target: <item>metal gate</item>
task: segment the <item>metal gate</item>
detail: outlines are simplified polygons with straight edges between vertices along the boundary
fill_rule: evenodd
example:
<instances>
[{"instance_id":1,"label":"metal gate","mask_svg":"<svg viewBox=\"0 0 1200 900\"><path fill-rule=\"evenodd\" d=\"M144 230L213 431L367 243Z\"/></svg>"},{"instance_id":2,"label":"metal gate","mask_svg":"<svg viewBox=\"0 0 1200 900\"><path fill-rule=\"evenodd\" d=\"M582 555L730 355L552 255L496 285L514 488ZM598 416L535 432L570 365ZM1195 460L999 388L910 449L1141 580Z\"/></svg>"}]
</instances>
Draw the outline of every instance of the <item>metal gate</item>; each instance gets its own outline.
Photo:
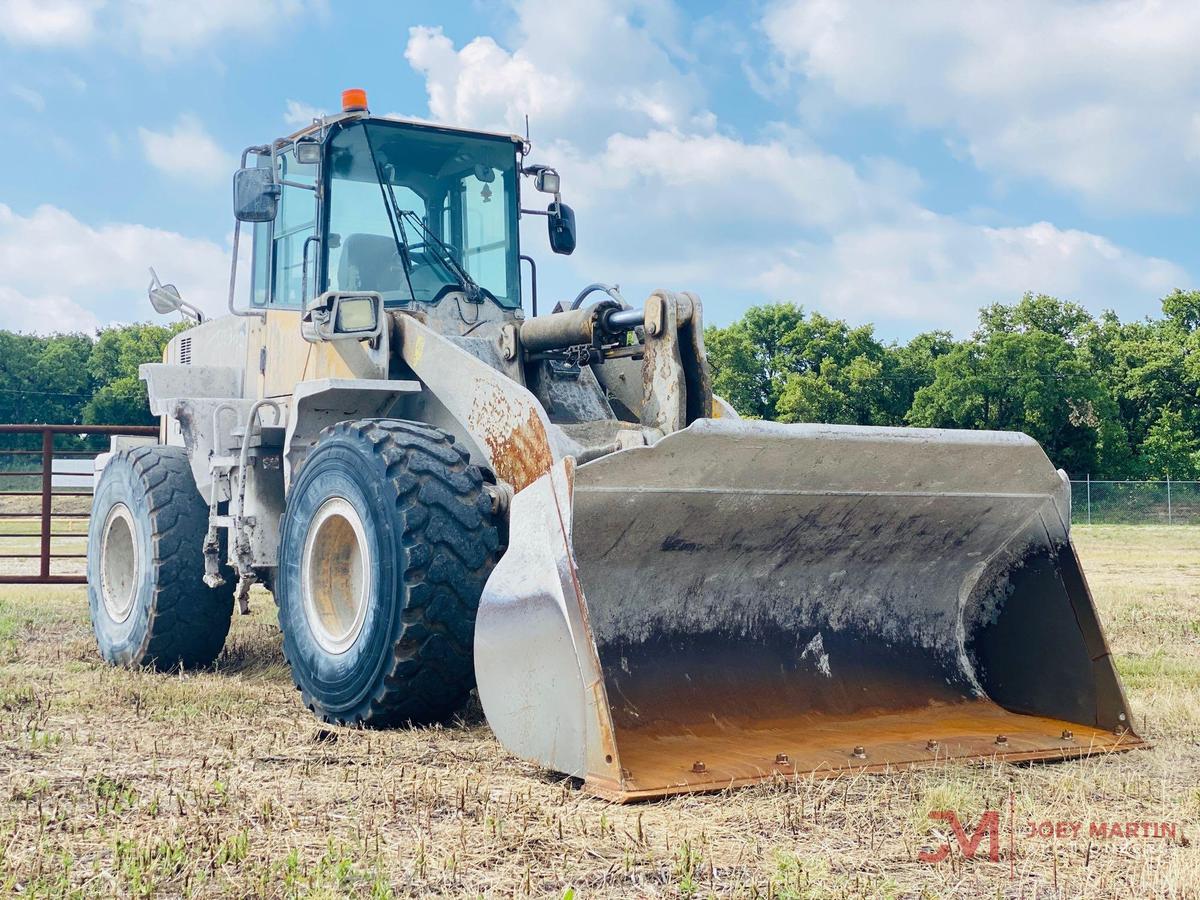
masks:
<instances>
[{"instance_id":1,"label":"metal gate","mask_svg":"<svg viewBox=\"0 0 1200 900\"><path fill-rule=\"evenodd\" d=\"M53 561L86 559L86 536L91 504L89 500L73 500L68 498L92 497L91 466L85 464L109 448L86 447L90 442L86 436L103 435L158 436L158 426L0 424L0 515L0 584L86 584L85 573L54 571ZM36 568L21 564L36 560ZM74 545L62 551L63 542Z\"/></svg>"}]
</instances>

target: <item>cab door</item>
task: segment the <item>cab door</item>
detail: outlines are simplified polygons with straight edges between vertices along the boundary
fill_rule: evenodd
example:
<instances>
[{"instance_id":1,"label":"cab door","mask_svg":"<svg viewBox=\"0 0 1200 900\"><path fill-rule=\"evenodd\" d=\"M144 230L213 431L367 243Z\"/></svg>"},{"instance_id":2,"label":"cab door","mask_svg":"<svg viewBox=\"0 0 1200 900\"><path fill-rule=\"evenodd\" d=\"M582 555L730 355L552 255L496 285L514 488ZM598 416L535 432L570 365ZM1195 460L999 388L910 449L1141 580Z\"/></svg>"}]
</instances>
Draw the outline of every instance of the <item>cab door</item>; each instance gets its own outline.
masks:
<instances>
[{"instance_id":1,"label":"cab door","mask_svg":"<svg viewBox=\"0 0 1200 900\"><path fill-rule=\"evenodd\" d=\"M257 340L251 338L248 370L257 373L257 397L290 397L297 382L307 379L325 377L351 377L351 372L329 344L309 344L300 334L300 322L306 291L310 300L319 290L317 268L319 255L311 239L317 235L318 211L317 166L297 162L291 148L276 157L282 189L275 222L257 226L255 230L251 304L265 309L265 317L257 321Z\"/></svg>"}]
</instances>

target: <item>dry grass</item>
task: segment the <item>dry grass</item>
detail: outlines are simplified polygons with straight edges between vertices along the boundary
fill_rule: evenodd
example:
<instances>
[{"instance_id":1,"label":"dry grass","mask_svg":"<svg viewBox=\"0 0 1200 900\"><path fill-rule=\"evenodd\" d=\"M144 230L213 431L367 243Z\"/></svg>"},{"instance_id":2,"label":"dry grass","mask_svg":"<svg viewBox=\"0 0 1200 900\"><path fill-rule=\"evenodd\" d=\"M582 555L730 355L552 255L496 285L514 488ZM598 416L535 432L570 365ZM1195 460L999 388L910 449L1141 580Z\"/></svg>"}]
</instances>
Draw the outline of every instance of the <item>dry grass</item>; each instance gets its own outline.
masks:
<instances>
[{"instance_id":1,"label":"dry grass","mask_svg":"<svg viewBox=\"0 0 1200 900\"><path fill-rule=\"evenodd\" d=\"M281 658L271 601L258 595L253 616L238 619L217 671L175 677L107 669L94 654L83 588L7 588L0 599L0 893L97 895L516 896L755 896L776 898L910 896L1198 896L1200 861L1193 845L1200 797L1200 529L1096 527L1077 531L1078 543L1142 731L1158 743L1155 750L1055 765L958 767L821 781L781 782L727 794L617 808L581 795L574 786L505 754L482 723L426 730L367 732L320 727L300 705ZM957 850L937 866L919 861L918 852L942 842L927 813L952 808L973 824L986 808L1003 811L1002 861L965 860ZM1088 821L1176 822L1176 838L1088 839ZM1084 821L1079 838L1029 839L1028 820ZM1008 852L1010 795L1016 828L1013 858Z\"/></svg>"}]
</instances>

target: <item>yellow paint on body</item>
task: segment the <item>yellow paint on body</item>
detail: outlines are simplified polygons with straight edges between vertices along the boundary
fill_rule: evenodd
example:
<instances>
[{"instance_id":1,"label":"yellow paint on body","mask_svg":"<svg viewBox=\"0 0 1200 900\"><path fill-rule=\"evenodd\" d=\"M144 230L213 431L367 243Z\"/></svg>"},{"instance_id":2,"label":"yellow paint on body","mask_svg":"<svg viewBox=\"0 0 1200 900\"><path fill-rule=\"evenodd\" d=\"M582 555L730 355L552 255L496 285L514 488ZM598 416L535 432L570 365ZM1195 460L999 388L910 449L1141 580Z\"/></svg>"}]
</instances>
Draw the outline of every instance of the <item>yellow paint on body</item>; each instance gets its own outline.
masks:
<instances>
[{"instance_id":1,"label":"yellow paint on body","mask_svg":"<svg viewBox=\"0 0 1200 900\"><path fill-rule=\"evenodd\" d=\"M308 343L300 333L300 310L271 309L267 312L265 318L252 324L248 348L247 370L258 373L258 397L280 398L290 396L299 381L323 378L354 378L352 371L330 342ZM259 370L260 350L266 348L265 373Z\"/></svg>"}]
</instances>

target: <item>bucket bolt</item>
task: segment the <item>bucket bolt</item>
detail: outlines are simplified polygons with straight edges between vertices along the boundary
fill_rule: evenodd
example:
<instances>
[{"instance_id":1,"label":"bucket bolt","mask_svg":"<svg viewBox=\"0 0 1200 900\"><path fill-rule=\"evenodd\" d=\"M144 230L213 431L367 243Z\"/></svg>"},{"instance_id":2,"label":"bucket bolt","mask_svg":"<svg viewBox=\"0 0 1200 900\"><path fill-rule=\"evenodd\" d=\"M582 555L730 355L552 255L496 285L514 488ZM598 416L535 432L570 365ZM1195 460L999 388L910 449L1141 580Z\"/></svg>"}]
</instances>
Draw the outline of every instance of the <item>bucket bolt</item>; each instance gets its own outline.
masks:
<instances>
[{"instance_id":1,"label":"bucket bolt","mask_svg":"<svg viewBox=\"0 0 1200 900\"><path fill-rule=\"evenodd\" d=\"M1061 738L1066 741L1072 741L1074 737L1073 735L1073 731L1069 729L1064 729L1061 734Z\"/></svg>"},{"instance_id":2,"label":"bucket bolt","mask_svg":"<svg viewBox=\"0 0 1200 900\"><path fill-rule=\"evenodd\" d=\"M788 753L778 753L775 758L776 765L785 766L790 765L791 762Z\"/></svg>"},{"instance_id":3,"label":"bucket bolt","mask_svg":"<svg viewBox=\"0 0 1200 900\"><path fill-rule=\"evenodd\" d=\"M934 752L938 750L939 746L939 742L934 739L929 739L926 744L926 750L930 752Z\"/></svg>"},{"instance_id":4,"label":"bucket bolt","mask_svg":"<svg viewBox=\"0 0 1200 900\"><path fill-rule=\"evenodd\" d=\"M692 772L696 774L702 774L706 773L707 769L705 763L701 761L695 761L692 767Z\"/></svg>"},{"instance_id":5,"label":"bucket bolt","mask_svg":"<svg viewBox=\"0 0 1200 900\"><path fill-rule=\"evenodd\" d=\"M855 746L851 754L853 758L862 759L866 759L867 755L864 746Z\"/></svg>"},{"instance_id":6,"label":"bucket bolt","mask_svg":"<svg viewBox=\"0 0 1200 900\"><path fill-rule=\"evenodd\" d=\"M1008 739L1006 735L1000 734L996 736L995 743L1000 746L1004 746L1008 744Z\"/></svg>"}]
</instances>

